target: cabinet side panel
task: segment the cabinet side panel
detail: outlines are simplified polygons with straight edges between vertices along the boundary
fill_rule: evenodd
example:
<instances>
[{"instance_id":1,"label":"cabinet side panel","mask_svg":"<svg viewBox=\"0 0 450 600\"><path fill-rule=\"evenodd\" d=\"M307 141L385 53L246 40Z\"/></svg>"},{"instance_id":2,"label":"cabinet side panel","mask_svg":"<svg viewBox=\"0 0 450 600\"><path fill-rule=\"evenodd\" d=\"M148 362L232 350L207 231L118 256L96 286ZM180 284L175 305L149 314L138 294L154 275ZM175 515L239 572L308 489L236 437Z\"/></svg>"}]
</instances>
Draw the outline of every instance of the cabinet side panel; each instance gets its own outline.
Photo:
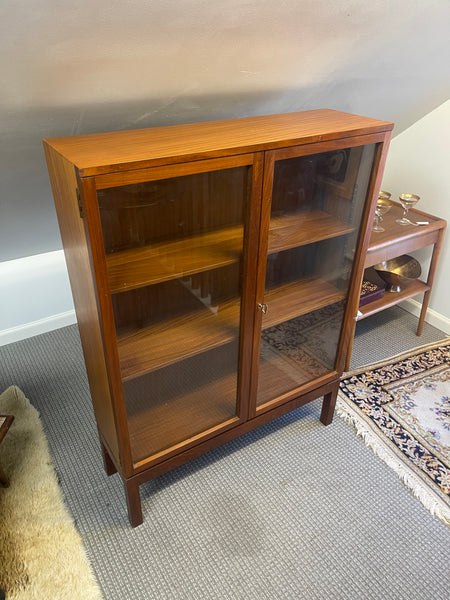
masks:
<instances>
[{"instance_id":1,"label":"cabinet side panel","mask_svg":"<svg viewBox=\"0 0 450 600\"><path fill-rule=\"evenodd\" d=\"M71 286L91 393L94 411L99 430L117 465L121 463L114 416L114 410L109 387L108 378L97 308L96 295L90 262L83 220L80 216L76 192L77 182L75 167L63 158L44 142L45 151L49 173Z\"/></svg>"}]
</instances>

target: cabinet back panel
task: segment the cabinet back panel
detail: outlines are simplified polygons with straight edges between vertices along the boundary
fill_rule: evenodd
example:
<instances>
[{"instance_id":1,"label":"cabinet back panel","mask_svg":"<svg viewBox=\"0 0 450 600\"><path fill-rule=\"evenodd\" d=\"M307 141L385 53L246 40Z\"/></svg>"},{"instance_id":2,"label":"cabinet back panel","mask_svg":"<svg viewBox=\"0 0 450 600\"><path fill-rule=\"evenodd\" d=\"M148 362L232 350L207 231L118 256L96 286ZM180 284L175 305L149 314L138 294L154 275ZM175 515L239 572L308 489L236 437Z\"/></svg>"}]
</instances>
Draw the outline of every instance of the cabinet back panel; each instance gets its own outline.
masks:
<instances>
[{"instance_id":1,"label":"cabinet back panel","mask_svg":"<svg viewBox=\"0 0 450 600\"><path fill-rule=\"evenodd\" d=\"M241 167L222 171L216 171L136 184L101 190L97 191L106 254L168 240L175 240L242 223L244 200L247 193L247 183L248 167Z\"/></svg>"}]
</instances>

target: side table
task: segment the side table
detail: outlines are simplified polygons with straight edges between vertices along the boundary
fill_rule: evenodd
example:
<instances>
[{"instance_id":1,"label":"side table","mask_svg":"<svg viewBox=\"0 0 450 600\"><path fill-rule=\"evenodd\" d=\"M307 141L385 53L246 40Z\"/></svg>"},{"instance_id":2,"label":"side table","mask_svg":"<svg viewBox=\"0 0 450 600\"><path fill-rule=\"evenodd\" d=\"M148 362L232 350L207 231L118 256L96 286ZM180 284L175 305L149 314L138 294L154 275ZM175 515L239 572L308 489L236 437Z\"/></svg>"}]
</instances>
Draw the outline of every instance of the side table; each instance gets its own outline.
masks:
<instances>
[{"instance_id":1,"label":"side table","mask_svg":"<svg viewBox=\"0 0 450 600\"><path fill-rule=\"evenodd\" d=\"M417 336L421 335L440 253L447 223L445 220L416 209L409 209L409 217L412 222L428 221L428 225L400 225L395 221L402 216L403 210L399 203L394 202L391 210L383 216L382 225L386 231L380 232L372 232L364 264L365 270L383 261L391 259L427 246L433 245L431 259L426 280L417 279L404 286L400 292L385 292L383 297L361 306L355 318L352 336L347 357L345 369L349 369L354 336L357 321L379 312L410 298L423 294L422 304L417 331Z\"/></svg>"}]
</instances>

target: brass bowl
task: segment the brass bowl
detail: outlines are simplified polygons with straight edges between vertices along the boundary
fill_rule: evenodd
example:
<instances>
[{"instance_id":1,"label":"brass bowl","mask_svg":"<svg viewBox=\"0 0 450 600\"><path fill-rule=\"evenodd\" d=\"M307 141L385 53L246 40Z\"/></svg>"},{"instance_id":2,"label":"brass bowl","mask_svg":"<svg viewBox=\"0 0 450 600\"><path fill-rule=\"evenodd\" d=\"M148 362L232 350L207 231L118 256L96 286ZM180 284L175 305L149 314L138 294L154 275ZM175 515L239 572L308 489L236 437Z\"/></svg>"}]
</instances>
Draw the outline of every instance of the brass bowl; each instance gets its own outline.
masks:
<instances>
[{"instance_id":1,"label":"brass bowl","mask_svg":"<svg viewBox=\"0 0 450 600\"><path fill-rule=\"evenodd\" d=\"M400 292L403 287L409 282L414 279L417 279L421 274L421 267L419 262L414 257L407 255L403 255L396 258L379 263L373 267L381 278L386 284L387 291L392 292Z\"/></svg>"}]
</instances>

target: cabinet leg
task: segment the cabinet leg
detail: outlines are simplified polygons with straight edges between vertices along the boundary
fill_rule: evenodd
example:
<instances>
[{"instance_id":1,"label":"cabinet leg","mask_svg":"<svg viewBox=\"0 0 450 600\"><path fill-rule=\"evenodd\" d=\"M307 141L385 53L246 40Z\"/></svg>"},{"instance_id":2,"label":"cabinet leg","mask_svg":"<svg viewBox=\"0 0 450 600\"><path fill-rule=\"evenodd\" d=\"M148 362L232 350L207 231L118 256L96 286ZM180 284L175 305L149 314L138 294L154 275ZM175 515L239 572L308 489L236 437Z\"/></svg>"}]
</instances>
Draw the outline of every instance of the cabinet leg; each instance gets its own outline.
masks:
<instances>
[{"instance_id":1,"label":"cabinet leg","mask_svg":"<svg viewBox=\"0 0 450 600\"><path fill-rule=\"evenodd\" d=\"M117 470L109 455L109 454L102 441L100 440L103 462L105 470L108 476L112 475L117 472Z\"/></svg>"},{"instance_id":2,"label":"cabinet leg","mask_svg":"<svg viewBox=\"0 0 450 600\"><path fill-rule=\"evenodd\" d=\"M325 425L329 425L332 421L334 414L335 407L339 388L338 384L334 390L324 395L323 400L322 408L320 417L320 421Z\"/></svg>"},{"instance_id":3,"label":"cabinet leg","mask_svg":"<svg viewBox=\"0 0 450 600\"><path fill-rule=\"evenodd\" d=\"M129 520L132 527L136 527L143 523L143 519L140 496L139 491L139 485L135 482L131 480L124 480L124 484L127 504L128 514Z\"/></svg>"}]
</instances>

